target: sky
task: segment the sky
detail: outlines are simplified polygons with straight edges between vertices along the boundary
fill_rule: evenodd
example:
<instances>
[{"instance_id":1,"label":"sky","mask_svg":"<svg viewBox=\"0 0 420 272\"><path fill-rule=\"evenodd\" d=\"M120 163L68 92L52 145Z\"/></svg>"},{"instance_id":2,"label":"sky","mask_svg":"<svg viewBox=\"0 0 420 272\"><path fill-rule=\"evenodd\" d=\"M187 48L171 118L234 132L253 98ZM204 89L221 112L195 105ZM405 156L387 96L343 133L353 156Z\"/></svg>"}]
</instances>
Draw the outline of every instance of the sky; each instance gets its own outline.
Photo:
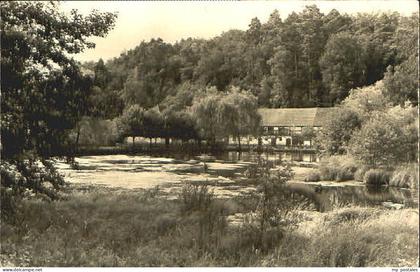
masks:
<instances>
[{"instance_id":1,"label":"sky","mask_svg":"<svg viewBox=\"0 0 420 272\"><path fill-rule=\"evenodd\" d=\"M160 38L167 42L173 43L183 38L211 38L231 29L246 30L252 18L258 17L263 24L275 8L279 11L280 15L284 20L292 11L299 12L307 5L316 4L324 14L335 8L341 13L376 12L396 11L404 15L410 15L418 10L418 4L416 0L381 1L361 0L357 1L232 1L228 2L220 1L215 2L207 1L188 2L164 1L149 1L145 2L135 1L62 1L60 8L63 12L69 12L73 9L78 9L80 13L87 14L94 9L101 11L117 12L118 16L115 28L104 38L94 38L90 40L96 43L96 48L87 50L74 56L78 61L96 61L100 58L106 60L119 56L122 52L133 48L143 41L147 41L153 38Z\"/></svg>"}]
</instances>

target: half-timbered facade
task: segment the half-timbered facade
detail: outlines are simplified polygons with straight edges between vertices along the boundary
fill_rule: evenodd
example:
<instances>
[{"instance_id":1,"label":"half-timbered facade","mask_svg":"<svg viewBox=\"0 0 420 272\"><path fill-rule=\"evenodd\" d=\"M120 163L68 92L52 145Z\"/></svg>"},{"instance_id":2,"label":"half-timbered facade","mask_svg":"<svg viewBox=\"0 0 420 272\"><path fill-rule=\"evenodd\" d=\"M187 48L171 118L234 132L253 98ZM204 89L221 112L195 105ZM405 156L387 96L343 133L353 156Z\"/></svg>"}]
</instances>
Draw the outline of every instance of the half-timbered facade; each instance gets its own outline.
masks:
<instances>
[{"instance_id":1,"label":"half-timbered facade","mask_svg":"<svg viewBox=\"0 0 420 272\"><path fill-rule=\"evenodd\" d=\"M244 143L248 143L254 145L291 146L312 146L312 140L310 135L321 129L329 115L336 108L281 108L277 109L265 108L260 108L258 111L262 118L260 138L250 137L244 137L241 141ZM233 144L236 143L236 139L230 137L229 142Z\"/></svg>"}]
</instances>

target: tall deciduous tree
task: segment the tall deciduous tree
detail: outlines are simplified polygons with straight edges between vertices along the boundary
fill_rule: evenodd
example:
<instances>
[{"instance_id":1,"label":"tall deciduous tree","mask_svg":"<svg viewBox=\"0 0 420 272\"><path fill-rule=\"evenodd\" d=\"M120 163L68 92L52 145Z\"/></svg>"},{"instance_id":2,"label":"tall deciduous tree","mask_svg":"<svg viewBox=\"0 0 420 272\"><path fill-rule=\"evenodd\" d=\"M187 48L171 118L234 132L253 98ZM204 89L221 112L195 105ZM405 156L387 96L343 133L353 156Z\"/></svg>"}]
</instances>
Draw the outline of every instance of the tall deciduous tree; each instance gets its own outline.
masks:
<instances>
[{"instance_id":1,"label":"tall deciduous tree","mask_svg":"<svg viewBox=\"0 0 420 272\"><path fill-rule=\"evenodd\" d=\"M223 94L218 93L217 89L213 87L207 88L205 96L198 97L191 108L196 123L197 129L201 137L207 140L209 144L215 145L217 138L221 135L225 135L223 129L220 125L219 105Z\"/></svg>"},{"instance_id":2,"label":"tall deciduous tree","mask_svg":"<svg viewBox=\"0 0 420 272\"><path fill-rule=\"evenodd\" d=\"M403 105L408 100L414 105L418 105L418 51L419 53L418 42L419 14L418 12L407 18L406 17L400 18L400 22L393 39L393 47L398 48L397 57L399 65L389 66L384 78L385 89L384 94L392 100L396 104Z\"/></svg>"},{"instance_id":3,"label":"tall deciduous tree","mask_svg":"<svg viewBox=\"0 0 420 272\"><path fill-rule=\"evenodd\" d=\"M62 147L66 140L67 133L81 117L84 111L88 94L91 84L90 80L82 75L76 62L70 54L80 53L86 48L91 48L95 45L87 39L92 36L105 36L114 24L116 16L111 13L102 13L95 11L89 15L83 16L73 9L69 16L58 11L58 5L52 2L17 2L7 1L1 3L1 78L1 87L2 91L1 112L2 159L17 158L26 151L32 151L38 155L49 156Z\"/></svg>"},{"instance_id":4,"label":"tall deciduous tree","mask_svg":"<svg viewBox=\"0 0 420 272\"><path fill-rule=\"evenodd\" d=\"M1 180L0 190L2 198L7 195L11 199L27 190L43 194L50 198L57 197L56 191L64 181L48 159L52 156L60 154L71 156L68 148L70 144L69 134L74 126L88 110L88 99L93 80L82 74L78 64L70 55L82 52L86 48L93 48L94 44L87 39L92 36L105 36L113 26L116 16L111 13L102 13L95 11L85 17L73 9L69 15L59 12L57 2L35 2L5 1L0 3L1 13L0 29L1 43L1 155L2 159L0 164ZM11 206L2 207L1 216L12 213ZM43 186L48 183L53 186ZM34 161L41 161L36 165Z\"/></svg>"},{"instance_id":5,"label":"tall deciduous tree","mask_svg":"<svg viewBox=\"0 0 420 272\"><path fill-rule=\"evenodd\" d=\"M258 134L260 122L260 117L257 111L258 108L257 99L248 91L241 90L236 87L231 87L227 94L219 93L213 89L208 89L208 93L196 100L192 108L193 115L195 118L197 127L203 138L207 139L210 143L214 145L217 139L225 138L229 136L233 136L239 140L239 148L241 148L240 138L243 136L254 135Z\"/></svg>"},{"instance_id":6,"label":"tall deciduous tree","mask_svg":"<svg viewBox=\"0 0 420 272\"><path fill-rule=\"evenodd\" d=\"M136 48L127 61L129 62L132 70L127 78L122 91L122 97L126 104L138 104L146 108L151 108L160 103L180 82L180 73L181 57L174 55L174 49L172 45L164 42L160 39L152 39L149 43L143 42Z\"/></svg>"},{"instance_id":7,"label":"tall deciduous tree","mask_svg":"<svg viewBox=\"0 0 420 272\"><path fill-rule=\"evenodd\" d=\"M306 7L301 14L302 22L300 28L303 40L302 45L302 51L305 64L304 66L306 82L306 92L304 100L307 100L307 104L312 105L319 105L321 101L323 90L321 73L319 65L319 60L323 52L326 41L326 36L323 27L323 13L314 5Z\"/></svg>"},{"instance_id":8,"label":"tall deciduous tree","mask_svg":"<svg viewBox=\"0 0 420 272\"><path fill-rule=\"evenodd\" d=\"M359 44L358 40L348 33L340 33L331 36L326 45L324 53L320 60L320 65L322 70L323 82L329 89L330 95L332 102L339 102L345 98L351 89L363 86L365 81L366 73L366 67L364 61L364 54L363 47Z\"/></svg>"},{"instance_id":9,"label":"tall deciduous tree","mask_svg":"<svg viewBox=\"0 0 420 272\"><path fill-rule=\"evenodd\" d=\"M128 137L132 137L133 146L135 141L135 137L144 135L145 126L144 125L144 117L145 113L144 109L140 106L135 104L128 107L124 110L122 114L116 121L119 134L121 138Z\"/></svg>"},{"instance_id":10,"label":"tall deciduous tree","mask_svg":"<svg viewBox=\"0 0 420 272\"><path fill-rule=\"evenodd\" d=\"M258 113L258 106L256 97L249 92L247 92L236 87L232 87L229 91L230 93L223 98L220 104L220 111L219 111L221 122L225 127L224 130L227 136L233 135L238 141L239 149L241 149L241 137L251 135L257 136L260 128L261 117Z\"/></svg>"}]
</instances>

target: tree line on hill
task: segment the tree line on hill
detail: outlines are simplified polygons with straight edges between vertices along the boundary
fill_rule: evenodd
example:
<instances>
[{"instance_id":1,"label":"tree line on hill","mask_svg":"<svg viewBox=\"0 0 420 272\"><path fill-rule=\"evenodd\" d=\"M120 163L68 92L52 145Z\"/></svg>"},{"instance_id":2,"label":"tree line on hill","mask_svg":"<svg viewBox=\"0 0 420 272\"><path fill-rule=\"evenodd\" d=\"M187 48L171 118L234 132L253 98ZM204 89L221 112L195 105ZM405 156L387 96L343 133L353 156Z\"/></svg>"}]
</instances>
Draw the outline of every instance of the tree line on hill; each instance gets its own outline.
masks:
<instances>
[{"instance_id":1,"label":"tree line on hill","mask_svg":"<svg viewBox=\"0 0 420 272\"><path fill-rule=\"evenodd\" d=\"M331 106L342 101L352 89L373 84L377 81L385 78L386 95L393 98L396 103L403 103L407 100L417 103L416 73L418 13L407 18L395 13L361 14L353 15L341 14L335 9L324 15L314 4L297 13L293 12L283 21L277 9L272 13L267 22L263 23L257 18L252 19L246 31L230 30L212 39L183 39L173 44L167 43L160 39L153 39L148 42L143 41L136 47L105 63L101 60L83 64L94 72L95 86L93 97L96 106L94 113L105 118L111 118L121 114L125 106L137 104L146 109L169 103L170 98L184 91L185 82L197 88L211 86L222 92L233 86L249 91L257 98L259 107L298 107Z\"/></svg>"},{"instance_id":2,"label":"tree line on hill","mask_svg":"<svg viewBox=\"0 0 420 272\"><path fill-rule=\"evenodd\" d=\"M130 132L127 124L114 124L120 135L148 137L156 131L160 131L159 136L183 139L205 138L210 141L209 127L203 126L213 120L197 120L194 103L204 103L203 96L215 96L233 91L245 93L256 103L256 107L295 107L334 106L343 101L352 89L370 85L382 79L384 83L384 95L396 105L403 105L407 100L417 106L417 42L418 12L407 17L396 13L359 14L355 15L340 14L336 9L324 14L313 4L298 13L294 12L282 21L279 11L275 10L264 24L257 18L252 19L247 30L230 30L212 39L183 39L173 44L167 43L159 38L141 42L138 46L105 63L101 58L98 62L85 62L82 67L91 73L94 85L89 95L90 106L86 114L95 120L112 119L117 123L126 122L128 113L133 113L133 107L139 107L146 113L144 117L155 115L152 119L161 129L153 128L149 125ZM224 135L222 128L216 136Z\"/></svg>"}]
</instances>

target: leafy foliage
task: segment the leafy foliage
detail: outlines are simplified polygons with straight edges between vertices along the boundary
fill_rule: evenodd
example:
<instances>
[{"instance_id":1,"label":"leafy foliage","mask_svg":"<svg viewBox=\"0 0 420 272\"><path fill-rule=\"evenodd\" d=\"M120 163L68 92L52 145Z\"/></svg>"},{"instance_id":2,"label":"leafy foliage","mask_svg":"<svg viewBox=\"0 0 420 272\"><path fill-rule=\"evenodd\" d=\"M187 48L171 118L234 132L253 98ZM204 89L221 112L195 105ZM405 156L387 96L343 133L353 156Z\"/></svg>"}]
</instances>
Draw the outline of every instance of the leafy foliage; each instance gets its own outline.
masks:
<instances>
[{"instance_id":1,"label":"leafy foliage","mask_svg":"<svg viewBox=\"0 0 420 272\"><path fill-rule=\"evenodd\" d=\"M232 135L238 139L247 135L258 134L261 118L257 111L257 100L251 93L233 87L227 94L220 93L214 88L208 88L204 94L195 101L191 109L196 122L197 129L202 137L214 145L217 140Z\"/></svg>"},{"instance_id":2,"label":"leafy foliage","mask_svg":"<svg viewBox=\"0 0 420 272\"><path fill-rule=\"evenodd\" d=\"M363 50L357 39L345 32L332 35L326 45L325 52L320 60L320 64L322 68L323 81L329 88L331 90L330 95L332 102L338 102L343 100L347 95L350 89L357 87L363 86L365 82L366 67L364 62Z\"/></svg>"},{"instance_id":3,"label":"leafy foliage","mask_svg":"<svg viewBox=\"0 0 420 272\"><path fill-rule=\"evenodd\" d=\"M382 81L378 81L373 85L367 86L365 87L352 89L349 94L342 103L343 106L355 112L359 115L362 120L368 120L372 113L376 111L385 111L390 108L392 104L389 99L386 98L383 93L384 86Z\"/></svg>"},{"instance_id":4,"label":"leafy foliage","mask_svg":"<svg viewBox=\"0 0 420 272\"><path fill-rule=\"evenodd\" d=\"M67 143L66 138L68 132L87 110L87 98L91 84L90 79L82 75L77 64L68 54L80 53L86 48L91 48L95 45L87 40L91 36L105 36L114 23L115 15L110 13L103 13L95 12L85 17L72 10L70 17L59 12L56 4L41 2L2 2L1 44L2 64L1 75L3 79L1 83L2 91L1 111L2 115L2 158L15 158L28 150L32 150L45 157L58 150Z\"/></svg>"},{"instance_id":5,"label":"leafy foliage","mask_svg":"<svg viewBox=\"0 0 420 272\"><path fill-rule=\"evenodd\" d=\"M380 114L378 113L366 122L358 132L357 131L351 140L349 149L350 153L356 158L364 163L374 166L386 166L393 165L406 160L407 147L403 131L396 121L391 117L385 114Z\"/></svg>"},{"instance_id":6,"label":"leafy foliage","mask_svg":"<svg viewBox=\"0 0 420 272\"><path fill-rule=\"evenodd\" d=\"M361 120L358 114L351 110L344 108L340 108L337 112L329 115L325 123L321 132L317 136L316 142L320 149L328 154L332 155L337 154L345 154L347 150L347 146L352 137L353 133L360 128L361 124Z\"/></svg>"},{"instance_id":7,"label":"leafy foliage","mask_svg":"<svg viewBox=\"0 0 420 272\"><path fill-rule=\"evenodd\" d=\"M48 159L51 155L70 155L68 149L73 145L68 138L70 131L89 109L89 97L92 85L91 78L83 75L78 64L70 55L82 52L86 48L93 48L94 44L87 39L92 36L104 37L113 26L117 15L110 13L102 13L95 11L85 17L74 10L68 15L60 12L56 3L52 2L1 2L1 9L1 84L2 93L1 106L1 135L2 145L1 152L2 160L1 165L2 169L1 190L10 191L19 194L28 189L36 193L42 193L53 199L55 190L46 189L47 183L51 184L54 189L63 182Z\"/></svg>"},{"instance_id":8,"label":"leafy foliage","mask_svg":"<svg viewBox=\"0 0 420 272\"><path fill-rule=\"evenodd\" d=\"M385 91L385 95L396 104L403 105L408 100L414 105L418 105L418 96L417 92L418 86L418 25L418 12L409 17L401 17L399 24L395 31L394 42L396 47L398 48L397 55L398 63L388 67L384 77Z\"/></svg>"},{"instance_id":9,"label":"leafy foliage","mask_svg":"<svg viewBox=\"0 0 420 272\"><path fill-rule=\"evenodd\" d=\"M58 173L53 164L53 162L45 159L39 160L32 158L25 161L6 161L2 160L0 164L1 184L0 188L1 198L1 218L8 221L12 221L16 219L15 217L20 201L23 197L36 197L42 199L58 199L58 190L64 183L63 177Z\"/></svg>"}]
</instances>

